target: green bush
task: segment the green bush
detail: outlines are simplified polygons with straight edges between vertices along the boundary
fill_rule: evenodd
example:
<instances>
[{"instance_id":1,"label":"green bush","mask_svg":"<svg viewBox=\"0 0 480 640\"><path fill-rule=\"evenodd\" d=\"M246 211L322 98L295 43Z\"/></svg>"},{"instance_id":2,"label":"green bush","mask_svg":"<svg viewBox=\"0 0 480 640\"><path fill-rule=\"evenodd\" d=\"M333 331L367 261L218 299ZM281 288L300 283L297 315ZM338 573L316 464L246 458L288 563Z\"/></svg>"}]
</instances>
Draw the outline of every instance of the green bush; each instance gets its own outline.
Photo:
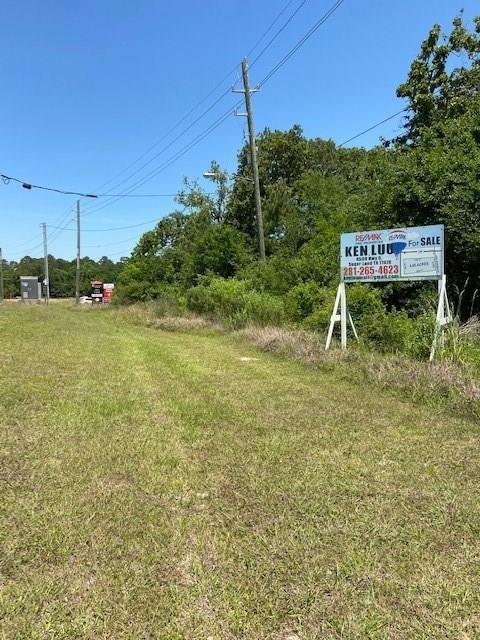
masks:
<instances>
[{"instance_id":1,"label":"green bush","mask_svg":"<svg viewBox=\"0 0 480 640\"><path fill-rule=\"evenodd\" d=\"M158 285L155 289L154 296L153 294L152 308L155 314L160 317L168 316L179 316L184 314L186 310L186 302L185 298L176 287L167 285Z\"/></svg>"},{"instance_id":2,"label":"green bush","mask_svg":"<svg viewBox=\"0 0 480 640\"><path fill-rule=\"evenodd\" d=\"M115 304L132 304L136 302L145 301L151 299L153 296L154 291L150 282L142 280L138 281L133 281L115 288L112 298L112 302Z\"/></svg>"},{"instance_id":3,"label":"green bush","mask_svg":"<svg viewBox=\"0 0 480 640\"><path fill-rule=\"evenodd\" d=\"M429 358L435 331L435 313L430 312L422 314L414 319L413 324L413 332L411 340L406 350L407 354L416 359L422 360L426 360Z\"/></svg>"},{"instance_id":4,"label":"green bush","mask_svg":"<svg viewBox=\"0 0 480 640\"><path fill-rule=\"evenodd\" d=\"M398 353L406 353L414 335L414 323L404 311L387 313L383 310L374 313L362 316L358 328L360 338L378 350L383 352Z\"/></svg>"},{"instance_id":5,"label":"green bush","mask_svg":"<svg viewBox=\"0 0 480 640\"><path fill-rule=\"evenodd\" d=\"M188 309L197 313L207 314L220 319L235 328L243 326L250 322L264 326L268 324L279 324L283 323L284 313L283 304L280 298L253 290L250 283L245 280L214 278L209 282L204 280L199 285L188 290L186 300Z\"/></svg>"},{"instance_id":6,"label":"green bush","mask_svg":"<svg viewBox=\"0 0 480 640\"><path fill-rule=\"evenodd\" d=\"M255 324L262 326L278 326L284 323L285 315L283 301L279 298L265 293L261 293L254 291L250 291L246 298L246 305L247 319Z\"/></svg>"},{"instance_id":7,"label":"green bush","mask_svg":"<svg viewBox=\"0 0 480 640\"><path fill-rule=\"evenodd\" d=\"M269 257L264 261L256 261L251 263L239 272L236 277L247 280L255 290L262 292L267 292L273 295L285 295L299 280L295 265L286 257L282 255L274 255Z\"/></svg>"},{"instance_id":8,"label":"green bush","mask_svg":"<svg viewBox=\"0 0 480 640\"><path fill-rule=\"evenodd\" d=\"M320 287L315 281L311 280L299 284L292 288L285 296L285 308L288 319L296 323L301 322L325 304L325 288Z\"/></svg>"}]
</instances>

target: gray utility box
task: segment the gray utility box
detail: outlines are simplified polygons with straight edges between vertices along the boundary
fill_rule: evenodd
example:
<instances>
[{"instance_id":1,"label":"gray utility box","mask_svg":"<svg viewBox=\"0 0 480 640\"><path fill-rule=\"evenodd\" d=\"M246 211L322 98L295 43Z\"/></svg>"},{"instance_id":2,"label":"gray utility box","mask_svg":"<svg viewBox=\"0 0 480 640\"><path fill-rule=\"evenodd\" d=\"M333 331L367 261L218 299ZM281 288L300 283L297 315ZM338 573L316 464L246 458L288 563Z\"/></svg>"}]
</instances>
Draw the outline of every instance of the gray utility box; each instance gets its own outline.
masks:
<instances>
[{"instance_id":1,"label":"gray utility box","mask_svg":"<svg viewBox=\"0 0 480 640\"><path fill-rule=\"evenodd\" d=\"M37 302L42 298L41 291L41 284L36 276L20 276L21 292L21 297L23 302Z\"/></svg>"}]
</instances>

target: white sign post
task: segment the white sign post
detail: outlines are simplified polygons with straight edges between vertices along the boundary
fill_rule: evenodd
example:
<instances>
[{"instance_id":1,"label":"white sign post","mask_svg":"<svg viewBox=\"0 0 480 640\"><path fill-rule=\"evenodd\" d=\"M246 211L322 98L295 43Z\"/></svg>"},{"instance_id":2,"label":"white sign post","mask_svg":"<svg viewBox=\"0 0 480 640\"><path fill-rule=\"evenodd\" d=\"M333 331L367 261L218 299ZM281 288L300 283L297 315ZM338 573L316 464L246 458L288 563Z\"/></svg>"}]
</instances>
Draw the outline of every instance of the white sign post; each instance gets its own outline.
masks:
<instances>
[{"instance_id":1,"label":"white sign post","mask_svg":"<svg viewBox=\"0 0 480 640\"><path fill-rule=\"evenodd\" d=\"M432 225L423 227L416 227L349 233L342 234L340 245L340 280L326 341L326 350L330 348L333 332L336 322L341 322L341 347L346 350L347 342L347 320L351 325L354 335L358 341L358 336L347 306L345 283L366 282L383 282L436 280L438 284L439 299L437 313L435 334L430 359L434 357L436 344L444 325L452 320L446 289L446 279L444 271L444 225Z\"/></svg>"}]
</instances>

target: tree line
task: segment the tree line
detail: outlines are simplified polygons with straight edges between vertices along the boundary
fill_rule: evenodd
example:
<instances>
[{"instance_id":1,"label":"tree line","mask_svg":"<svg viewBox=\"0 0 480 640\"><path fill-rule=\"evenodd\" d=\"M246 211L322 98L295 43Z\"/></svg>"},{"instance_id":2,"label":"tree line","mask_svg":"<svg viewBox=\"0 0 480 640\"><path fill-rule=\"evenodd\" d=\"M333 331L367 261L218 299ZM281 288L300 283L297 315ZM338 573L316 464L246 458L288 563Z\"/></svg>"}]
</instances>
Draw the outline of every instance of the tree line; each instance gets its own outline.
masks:
<instances>
[{"instance_id":1,"label":"tree line","mask_svg":"<svg viewBox=\"0 0 480 640\"><path fill-rule=\"evenodd\" d=\"M13 298L20 295L20 276L37 276L42 282L45 278L43 258L37 258L26 256L18 261L3 261L4 284L4 298ZM80 288L82 296L90 293L91 289L90 280L95 279L101 279L107 282L116 282L126 259L122 258L119 262L114 262L105 255L97 261L87 257L81 258L80 269ZM49 269L50 295L54 298L63 298L75 296L76 267L76 260L68 261L49 255Z\"/></svg>"}]
</instances>

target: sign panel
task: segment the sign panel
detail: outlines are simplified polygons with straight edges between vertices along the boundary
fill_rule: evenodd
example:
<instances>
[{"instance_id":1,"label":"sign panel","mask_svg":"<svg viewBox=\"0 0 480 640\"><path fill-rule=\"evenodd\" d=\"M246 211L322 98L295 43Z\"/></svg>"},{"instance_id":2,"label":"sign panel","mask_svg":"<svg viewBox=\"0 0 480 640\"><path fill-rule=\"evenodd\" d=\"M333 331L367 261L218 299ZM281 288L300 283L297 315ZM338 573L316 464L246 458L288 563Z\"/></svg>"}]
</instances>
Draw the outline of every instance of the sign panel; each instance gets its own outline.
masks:
<instances>
[{"instance_id":1,"label":"sign panel","mask_svg":"<svg viewBox=\"0 0 480 640\"><path fill-rule=\"evenodd\" d=\"M383 230L349 233L341 234L341 281L348 282L408 281L421 280L440 280L444 272L444 228L442 224L420 227L411 227Z\"/></svg>"},{"instance_id":2,"label":"sign panel","mask_svg":"<svg viewBox=\"0 0 480 640\"><path fill-rule=\"evenodd\" d=\"M112 293L115 285L112 283L104 283L103 286L103 302L106 303L110 302L111 300Z\"/></svg>"},{"instance_id":3,"label":"sign panel","mask_svg":"<svg viewBox=\"0 0 480 640\"><path fill-rule=\"evenodd\" d=\"M92 290L91 293L92 303L103 303L103 280L92 280L91 283Z\"/></svg>"}]
</instances>

